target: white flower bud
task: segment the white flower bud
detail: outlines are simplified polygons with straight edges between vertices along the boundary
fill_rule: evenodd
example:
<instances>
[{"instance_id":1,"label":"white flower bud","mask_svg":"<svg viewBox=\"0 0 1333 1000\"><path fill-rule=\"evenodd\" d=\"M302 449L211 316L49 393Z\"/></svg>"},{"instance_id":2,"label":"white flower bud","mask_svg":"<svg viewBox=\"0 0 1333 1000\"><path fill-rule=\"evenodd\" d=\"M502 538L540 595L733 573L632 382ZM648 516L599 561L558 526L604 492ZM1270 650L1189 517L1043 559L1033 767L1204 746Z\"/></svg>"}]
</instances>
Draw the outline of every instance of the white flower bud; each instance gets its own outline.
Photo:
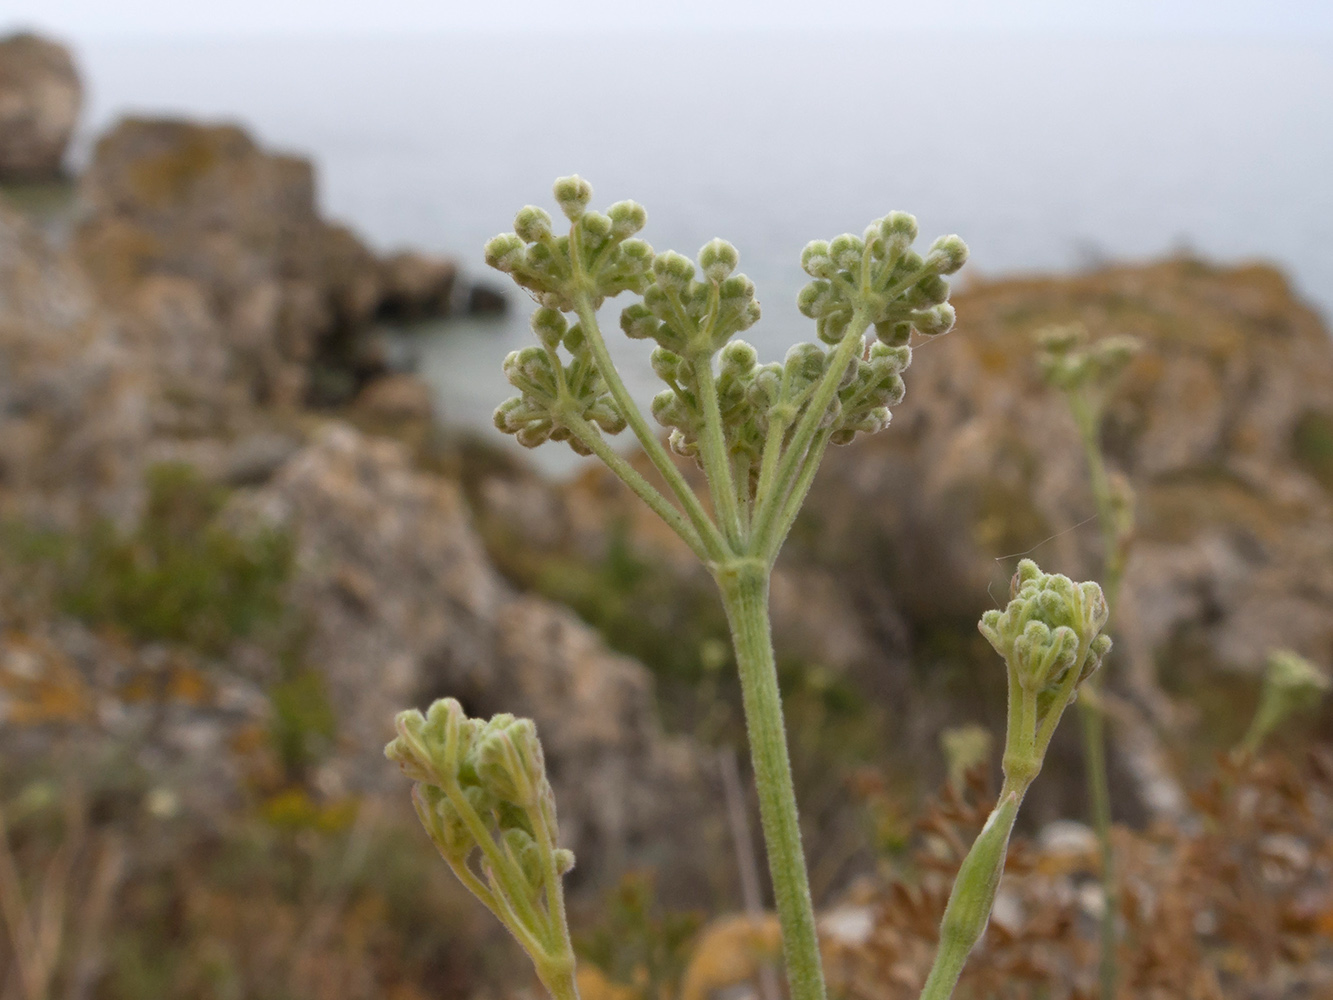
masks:
<instances>
[{"instance_id":1,"label":"white flower bud","mask_svg":"<svg viewBox=\"0 0 1333 1000\"><path fill-rule=\"evenodd\" d=\"M607 213L613 224L613 233L616 238L622 240L642 230L646 222L646 211L642 206L632 200L626 200L615 203L609 208Z\"/></svg>"},{"instance_id":2,"label":"white flower bud","mask_svg":"<svg viewBox=\"0 0 1333 1000\"><path fill-rule=\"evenodd\" d=\"M620 324L623 332L632 339L647 339L655 337L662 325L660 320L643 303L636 303L622 311Z\"/></svg>"},{"instance_id":3,"label":"white flower bud","mask_svg":"<svg viewBox=\"0 0 1333 1000\"><path fill-rule=\"evenodd\" d=\"M708 280L715 284L723 281L735 270L739 260L739 253L731 243L716 237L700 249L698 257L700 267Z\"/></svg>"},{"instance_id":4,"label":"white flower bud","mask_svg":"<svg viewBox=\"0 0 1333 1000\"><path fill-rule=\"evenodd\" d=\"M932 244L926 264L938 274L951 274L961 269L968 257L969 251L965 242L955 234L939 238Z\"/></svg>"},{"instance_id":5,"label":"white flower bud","mask_svg":"<svg viewBox=\"0 0 1333 1000\"><path fill-rule=\"evenodd\" d=\"M956 313L953 306L946 302L931 309L912 313L911 321L912 326L923 335L932 336L947 332L954 326L956 319Z\"/></svg>"},{"instance_id":6,"label":"white flower bud","mask_svg":"<svg viewBox=\"0 0 1333 1000\"><path fill-rule=\"evenodd\" d=\"M525 249L523 241L514 233L500 234L487 242L484 252L486 262L489 266L506 273L510 273L524 261Z\"/></svg>"},{"instance_id":7,"label":"white flower bud","mask_svg":"<svg viewBox=\"0 0 1333 1000\"><path fill-rule=\"evenodd\" d=\"M830 245L830 255L835 266L840 270L855 271L860 268L866 245L859 238L852 234L842 234L834 239Z\"/></svg>"},{"instance_id":8,"label":"white flower bud","mask_svg":"<svg viewBox=\"0 0 1333 1000\"><path fill-rule=\"evenodd\" d=\"M550 235L552 222L550 215L544 210L536 206L527 205L515 216L514 227L515 233L519 238L528 243L538 242L545 237Z\"/></svg>"},{"instance_id":9,"label":"white flower bud","mask_svg":"<svg viewBox=\"0 0 1333 1000\"><path fill-rule=\"evenodd\" d=\"M588 250L594 252L605 246L611 239L613 228L613 221L607 216L598 212L586 212L579 219L579 230L583 246Z\"/></svg>"},{"instance_id":10,"label":"white flower bud","mask_svg":"<svg viewBox=\"0 0 1333 1000\"><path fill-rule=\"evenodd\" d=\"M530 320L531 328L541 342L549 348L553 349L560 344L568 329L568 325L563 315L559 311L543 307L535 311Z\"/></svg>"},{"instance_id":11,"label":"white flower bud","mask_svg":"<svg viewBox=\"0 0 1333 1000\"><path fill-rule=\"evenodd\" d=\"M829 242L821 240L816 240L807 244L802 253L801 264L806 273L816 278L832 278L837 270L832 258Z\"/></svg>"},{"instance_id":12,"label":"white flower bud","mask_svg":"<svg viewBox=\"0 0 1333 1000\"><path fill-rule=\"evenodd\" d=\"M583 214L591 199L592 190L588 182L577 175L558 178L553 187L555 199L568 219L576 222Z\"/></svg>"},{"instance_id":13,"label":"white flower bud","mask_svg":"<svg viewBox=\"0 0 1333 1000\"><path fill-rule=\"evenodd\" d=\"M684 256L673 251L666 251L657 255L653 263L653 270L657 284L664 289L673 290L680 294L685 292L695 273L694 265Z\"/></svg>"}]
</instances>

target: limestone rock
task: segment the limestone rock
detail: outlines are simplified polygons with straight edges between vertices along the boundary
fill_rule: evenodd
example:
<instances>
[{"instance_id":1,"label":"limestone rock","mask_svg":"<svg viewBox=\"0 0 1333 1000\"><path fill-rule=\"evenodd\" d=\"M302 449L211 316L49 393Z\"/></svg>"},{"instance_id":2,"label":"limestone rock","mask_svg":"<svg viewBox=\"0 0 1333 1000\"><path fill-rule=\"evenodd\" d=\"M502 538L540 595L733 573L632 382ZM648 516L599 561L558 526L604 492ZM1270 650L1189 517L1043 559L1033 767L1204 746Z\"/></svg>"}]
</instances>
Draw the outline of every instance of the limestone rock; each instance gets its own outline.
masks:
<instances>
[{"instance_id":1,"label":"limestone rock","mask_svg":"<svg viewBox=\"0 0 1333 1000\"><path fill-rule=\"evenodd\" d=\"M491 567L455 483L411 470L404 446L332 424L292 460L248 504L260 516L292 527L299 542L293 597L310 626L307 661L322 671L339 718L350 786L380 789L397 787L403 778L379 756L398 710L456 696L473 716L509 711L536 719L559 803L562 836L579 857L580 878L593 880L626 862L682 864L680 889L685 892L704 855L697 846L710 828L699 757L690 744L664 737L654 716L652 680L643 666L607 650L594 632L561 606L515 593ZM687 831L671 821L684 808L693 815Z\"/></svg>"},{"instance_id":2,"label":"limestone rock","mask_svg":"<svg viewBox=\"0 0 1333 1000\"><path fill-rule=\"evenodd\" d=\"M1121 613L1122 631L1135 634L1147 658L1184 647L1205 668L1256 672L1273 645L1292 646L1318 662L1333 661L1333 389L1333 341L1312 310L1297 301L1279 274L1267 267L1212 268L1191 260L1113 269L1084 277L985 284L955 297L961 324L955 333L920 346L907 376L908 394L888 432L831 454L809 501L825 530L819 543L841 556L871 549L889 554L879 571L917 614L977 613L1020 555L1031 552L1046 567L1084 578L1100 572L1100 541L1078 437L1062 397L1042 384L1033 358L1032 333L1045 323L1081 320L1095 335L1133 333L1145 346L1114 395L1103 440L1112 466L1128 475L1137 495L1139 533L1127 573Z\"/></svg>"},{"instance_id":3,"label":"limestone rock","mask_svg":"<svg viewBox=\"0 0 1333 1000\"><path fill-rule=\"evenodd\" d=\"M0 505L11 514L33 515L47 521L69 522L84 514L101 513L122 519L131 516L137 502L148 423L148 388L115 324L104 315L77 267L51 247L26 221L0 200Z\"/></svg>"},{"instance_id":4,"label":"limestone rock","mask_svg":"<svg viewBox=\"0 0 1333 1000\"><path fill-rule=\"evenodd\" d=\"M430 386L417 376L401 373L380 376L371 382L359 393L354 405L358 412L372 419L393 423L409 421L429 421L433 413L433 392Z\"/></svg>"},{"instance_id":5,"label":"limestone rock","mask_svg":"<svg viewBox=\"0 0 1333 1000\"><path fill-rule=\"evenodd\" d=\"M373 256L349 230L323 221L317 210L313 167L304 159L266 153L240 128L229 125L206 126L185 121L126 119L100 139L79 190L84 214L74 245L103 299L121 311L141 338L177 342L154 360L165 380L183 386L187 424L212 408L219 419L238 405L294 408L304 404L311 392L311 370L318 365L337 365L353 352L356 335L372 317L380 298L379 268ZM184 325L174 324L164 310L175 310Z\"/></svg>"},{"instance_id":6,"label":"limestone rock","mask_svg":"<svg viewBox=\"0 0 1333 1000\"><path fill-rule=\"evenodd\" d=\"M82 87L69 52L60 45L31 34L17 34L0 39L0 180L44 180L59 177L64 155L75 125L82 102Z\"/></svg>"}]
</instances>

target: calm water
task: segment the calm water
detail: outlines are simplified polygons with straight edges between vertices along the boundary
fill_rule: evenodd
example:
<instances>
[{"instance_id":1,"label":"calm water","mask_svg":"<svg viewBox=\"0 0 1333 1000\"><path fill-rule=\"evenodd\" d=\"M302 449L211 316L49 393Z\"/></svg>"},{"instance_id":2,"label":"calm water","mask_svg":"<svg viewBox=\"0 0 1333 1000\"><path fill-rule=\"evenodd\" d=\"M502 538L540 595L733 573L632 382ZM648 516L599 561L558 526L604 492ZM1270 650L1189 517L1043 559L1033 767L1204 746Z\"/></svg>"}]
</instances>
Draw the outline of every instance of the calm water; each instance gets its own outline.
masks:
<instances>
[{"instance_id":1,"label":"calm water","mask_svg":"<svg viewBox=\"0 0 1333 1000\"><path fill-rule=\"evenodd\" d=\"M598 205L632 196L649 207L649 242L691 253L715 234L736 242L766 310L752 337L767 356L811 335L792 302L803 279L796 262L806 240L853 230L894 207L915 212L927 238L956 230L971 243L974 274L1067 270L1109 259L1145 258L1186 248L1220 261L1263 258L1279 262L1327 317L1333 308L1333 45L1103 41L926 36L840 38L775 34L580 38L484 35L365 41L100 42L79 47L91 91L88 135L125 112L170 112L243 121L268 145L311 155L318 164L323 206L381 248L408 245L450 252L480 272L480 248L527 201L546 204L552 178L575 171L593 181ZM501 323L458 326L418 341L421 370L438 388L446 417L483 426L506 390L497 365L505 350L527 341L525 307ZM646 353L626 343L625 361L640 395L649 393Z\"/></svg>"}]
</instances>

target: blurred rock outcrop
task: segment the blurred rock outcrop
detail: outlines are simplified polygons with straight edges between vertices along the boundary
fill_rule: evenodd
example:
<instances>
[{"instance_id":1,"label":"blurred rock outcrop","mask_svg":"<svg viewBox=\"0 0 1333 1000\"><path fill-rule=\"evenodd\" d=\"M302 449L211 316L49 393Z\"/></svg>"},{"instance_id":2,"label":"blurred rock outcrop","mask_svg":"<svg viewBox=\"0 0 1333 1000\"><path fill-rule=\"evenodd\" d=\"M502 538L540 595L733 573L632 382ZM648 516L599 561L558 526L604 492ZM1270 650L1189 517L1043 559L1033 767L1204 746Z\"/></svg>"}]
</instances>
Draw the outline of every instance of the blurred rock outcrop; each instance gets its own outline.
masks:
<instances>
[{"instance_id":1,"label":"blurred rock outcrop","mask_svg":"<svg viewBox=\"0 0 1333 1000\"><path fill-rule=\"evenodd\" d=\"M1128 476L1137 495L1138 531L1125 582L1120 632L1166 672L1183 669L1182 656L1213 669L1257 673L1273 646L1289 646L1324 664L1333 660L1333 340L1314 312L1298 300L1278 271L1260 266L1227 269L1179 259L1150 267L1116 268L1083 277L986 283L957 296L960 327L945 338L920 345L907 378L908 394L888 432L832 453L810 499L810 523L819 529L798 552L815 560L873 560L915 619L974 615L1021 553L1080 578L1100 573L1100 539L1078 438L1063 397L1043 386L1033 358L1033 334L1044 323L1082 321L1094 334L1131 333L1145 346L1113 394L1103 441L1111 465Z\"/></svg>"},{"instance_id":2,"label":"blurred rock outcrop","mask_svg":"<svg viewBox=\"0 0 1333 1000\"><path fill-rule=\"evenodd\" d=\"M75 126L82 102L82 86L70 54L62 45L24 32L0 39L0 181L35 181L55 179L60 176L63 158Z\"/></svg>"},{"instance_id":3,"label":"blurred rock outcrop","mask_svg":"<svg viewBox=\"0 0 1333 1000\"><path fill-rule=\"evenodd\" d=\"M103 299L123 311L138 336L157 343L148 351L183 421L217 422L239 407L261 405L292 408L303 404L312 392L312 365L371 319L379 297L378 269L372 254L348 230L325 222L317 211L313 169L306 159L264 153L240 127L178 121L128 119L100 139L79 190L85 214L76 237L76 250Z\"/></svg>"},{"instance_id":4,"label":"blurred rock outcrop","mask_svg":"<svg viewBox=\"0 0 1333 1000\"><path fill-rule=\"evenodd\" d=\"M457 271L451 260L413 252L398 253L381 262L349 228L324 220L318 210L314 168L307 159L266 152L241 127L174 120L126 119L101 138L79 187L83 214L74 248L102 297L124 315L128 329L143 342L165 388L157 419L193 434L225 428L236 415L256 406L288 410L348 402L367 381L385 371L387 365L373 326L377 320L407 321L446 316L450 311Z\"/></svg>"},{"instance_id":5,"label":"blurred rock outcrop","mask_svg":"<svg viewBox=\"0 0 1333 1000\"><path fill-rule=\"evenodd\" d=\"M455 483L412 470L406 449L391 441L363 436L343 425L330 425L284 466L272 483L247 500L246 509L293 532L299 543L292 599L310 628L306 656L325 677L347 751L347 781L365 791L397 787L401 779L381 755L396 711L453 695L475 716L509 711L536 719L559 803L562 836L578 855L585 876L594 880L632 858L638 864L667 864L684 895L708 853L699 847L722 827L706 820L712 808L699 752L689 741L664 737L654 713L652 677L642 665L608 650L596 633L563 607L513 591L491 565ZM689 830L660 835L683 809L696 818Z\"/></svg>"},{"instance_id":6,"label":"blurred rock outcrop","mask_svg":"<svg viewBox=\"0 0 1333 1000\"><path fill-rule=\"evenodd\" d=\"M141 488L142 464L148 429L148 387L115 324L104 312L80 270L56 250L25 220L0 200L0 513L68 523L85 514L98 513L124 519L132 514Z\"/></svg>"}]
</instances>

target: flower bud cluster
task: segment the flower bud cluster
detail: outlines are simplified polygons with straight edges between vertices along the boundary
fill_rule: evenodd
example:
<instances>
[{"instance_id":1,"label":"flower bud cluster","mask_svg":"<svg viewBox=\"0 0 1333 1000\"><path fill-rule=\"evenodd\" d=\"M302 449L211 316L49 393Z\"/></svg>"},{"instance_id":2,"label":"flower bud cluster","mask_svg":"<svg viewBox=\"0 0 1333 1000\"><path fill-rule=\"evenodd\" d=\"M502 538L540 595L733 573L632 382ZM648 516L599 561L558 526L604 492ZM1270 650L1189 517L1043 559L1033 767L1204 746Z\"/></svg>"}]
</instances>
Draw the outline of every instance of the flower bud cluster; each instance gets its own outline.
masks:
<instances>
[{"instance_id":1,"label":"flower bud cluster","mask_svg":"<svg viewBox=\"0 0 1333 1000\"><path fill-rule=\"evenodd\" d=\"M1052 387L1068 392L1106 389L1120 376L1141 348L1139 339L1129 336L1108 336L1090 344L1087 330L1081 323L1045 327L1036 334L1039 348L1038 362L1045 380Z\"/></svg>"},{"instance_id":2,"label":"flower bud cluster","mask_svg":"<svg viewBox=\"0 0 1333 1000\"><path fill-rule=\"evenodd\" d=\"M1070 694L1098 668L1111 646L1110 638L1101 632L1109 617L1109 609L1100 586L1095 581L1076 584L1063 575L1043 573L1032 560L1022 560L1011 584L1011 599L1005 609L985 612L978 628L1005 661L1021 689L1035 695L1051 695L1062 689ZM1078 676L1071 684L1070 672L1077 670ZM1048 706L1060 711L1064 704Z\"/></svg>"},{"instance_id":3,"label":"flower bud cluster","mask_svg":"<svg viewBox=\"0 0 1333 1000\"><path fill-rule=\"evenodd\" d=\"M616 408L597 367L580 326L569 326L561 312L543 306L533 314L531 325L542 344L511 352L504 360L503 369L510 383L520 390L520 395L507 400L495 410L494 423L500 431L515 435L520 444L532 448L549 440L566 441L578 454L590 454L589 448L568 426L570 414L613 435L625 428L625 421ZM557 349L563 346L572 359L566 365Z\"/></svg>"},{"instance_id":4,"label":"flower bud cluster","mask_svg":"<svg viewBox=\"0 0 1333 1000\"><path fill-rule=\"evenodd\" d=\"M558 829L554 796L546 775L543 753L532 721L501 713L486 721L468 718L456 699L438 699L424 715L416 710L401 712L396 719L397 736L384 751L414 783L413 797L420 820L443 856L466 882L477 878L469 859L479 850L483 857L481 868L489 882L490 898L481 897L507 925L518 914L536 912L548 891L548 882L573 868L574 856L569 850L557 848ZM523 928L539 939L547 933L545 927Z\"/></svg>"},{"instance_id":5,"label":"flower bud cluster","mask_svg":"<svg viewBox=\"0 0 1333 1000\"><path fill-rule=\"evenodd\" d=\"M1264 682L1257 711L1247 734L1241 745L1243 752L1252 753L1259 749L1265 739L1284 724L1294 713L1316 709L1333 686L1333 681L1304 657L1291 650L1275 650L1268 655Z\"/></svg>"},{"instance_id":6,"label":"flower bud cluster","mask_svg":"<svg viewBox=\"0 0 1333 1000\"><path fill-rule=\"evenodd\" d=\"M911 363L911 349L908 345L891 346L877 340L867 346L860 357L854 359L845 376L836 401L828 417L834 429L829 439L832 444L843 445L851 443L857 433L874 433L887 426L891 418L890 407L898 405L904 397L905 389L902 374Z\"/></svg>"},{"instance_id":7,"label":"flower bud cluster","mask_svg":"<svg viewBox=\"0 0 1333 1000\"><path fill-rule=\"evenodd\" d=\"M633 339L653 339L666 352L693 358L714 355L736 334L749 328L759 319L761 310L756 300L754 283L743 274L732 274L740 260L736 248L724 240L714 239L701 248L697 257L698 267L683 255L670 250L658 255L653 262L652 284L644 291L643 301L623 310L621 322L623 331Z\"/></svg>"},{"instance_id":8,"label":"flower bud cluster","mask_svg":"<svg viewBox=\"0 0 1333 1000\"><path fill-rule=\"evenodd\" d=\"M510 275L521 286L529 290L542 306L566 312L574 310L577 293L586 292L595 307L623 291L642 292L649 284L655 255L650 245L634 236L646 224L646 211L634 201L617 202L604 213L587 210L593 192L587 182L577 176L559 178L554 185L555 199L570 222L569 234L556 236L550 214L536 206L526 206L516 215L513 232L496 236L485 245L486 264Z\"/></svg>"},{"instance_id":9,"label":"flower bud cluster","mask_svg":"<svg viewBox=\"0 0 1333 1000\"><path fill-rule=\"evenodd\" d=\"M945 277L958 271L969 255L965 244L957 235L938 238L924 257L911 249L919 231L914 216L896 211L870 225L861 238L848 233L831 240L810 242L802 254L802 267L814 280L804 287L797 300L801 313L816 320L818 337L826 343L838 344L858 307L864 310L882 342L890 346L906 345L913 330L926 336L947 332L955 322L954 308L947 302L950 289Z\"/></svg>"}]
</instances>

